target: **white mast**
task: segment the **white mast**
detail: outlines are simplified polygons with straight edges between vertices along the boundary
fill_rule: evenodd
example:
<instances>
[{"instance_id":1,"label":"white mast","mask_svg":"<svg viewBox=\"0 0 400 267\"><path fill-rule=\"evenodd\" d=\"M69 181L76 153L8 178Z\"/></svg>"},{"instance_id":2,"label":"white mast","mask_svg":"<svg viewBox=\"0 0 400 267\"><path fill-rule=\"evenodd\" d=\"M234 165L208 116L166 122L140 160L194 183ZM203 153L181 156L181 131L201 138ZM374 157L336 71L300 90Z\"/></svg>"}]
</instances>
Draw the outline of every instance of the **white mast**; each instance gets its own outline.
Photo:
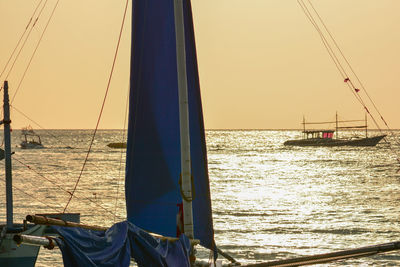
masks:
<instances>
[{"instance_id":1,"label":"white mast","mask_svg":"<svg viewBox=\"0 0 400 267\"><path fill-rule=\"evenodd\" d=\"M176 39L177 75L178 79L179 101L180 136L181 150L181 176L182 180L183 206L184 234L190 238L194 238L193 225L192 200L191 169L190 146L189 123L188 97L186 65L185 35L184 31L183 0L174 0L174 15Z\"/></svg>"}]
</instances>

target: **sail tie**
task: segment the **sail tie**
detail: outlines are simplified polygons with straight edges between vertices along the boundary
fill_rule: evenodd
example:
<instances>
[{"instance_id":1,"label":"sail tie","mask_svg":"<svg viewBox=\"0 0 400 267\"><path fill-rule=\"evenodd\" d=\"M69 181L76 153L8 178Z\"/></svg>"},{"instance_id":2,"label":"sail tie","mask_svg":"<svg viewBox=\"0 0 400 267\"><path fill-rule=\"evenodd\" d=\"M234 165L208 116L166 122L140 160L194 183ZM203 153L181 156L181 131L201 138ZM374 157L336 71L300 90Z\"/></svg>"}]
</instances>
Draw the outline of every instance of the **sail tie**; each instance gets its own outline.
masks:
<instances>
[{"instance_id":1,"label":"sail tie","mask_svg":"<svg viewBox=\"0 0 400 267\"><path fill-rule=\"evenodd\" d=\"M181 197L187 202L192 202L195 198L196 193L195 192L194 179L192 175L191 176L191 180L192 196L186 196L183 191L182 188L182 174L180 174L179 185Z\"/></svg>"}]
</instances>

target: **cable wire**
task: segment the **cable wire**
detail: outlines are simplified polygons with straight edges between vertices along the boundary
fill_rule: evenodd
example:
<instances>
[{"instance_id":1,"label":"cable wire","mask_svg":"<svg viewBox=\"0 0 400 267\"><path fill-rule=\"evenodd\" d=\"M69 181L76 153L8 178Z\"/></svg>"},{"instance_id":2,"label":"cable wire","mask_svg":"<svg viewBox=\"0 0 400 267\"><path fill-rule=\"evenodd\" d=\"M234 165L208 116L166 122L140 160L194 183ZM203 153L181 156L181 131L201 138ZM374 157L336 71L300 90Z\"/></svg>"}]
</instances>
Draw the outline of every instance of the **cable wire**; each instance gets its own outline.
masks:
<instances>
[{"instance_id":1,"label":"cable wire","mask_svg":"<svg viewBox=\"0 0 400 267\"><path fill-rule=\"evenodd\" d=\"M19 39L15 47L5 65L1 73L0 72L0 77L3 75L7 67L15 53L21 42L24 36L27 31L28 28L33 20L33 18L36 13L36 12L41 4L43 0L40 0L40 1L36 7L29 20L29 21L26 26L25 29Z\"/></svg>"},{"instance_id":2,"label":"cable wire","mask_svg":"<svg viewBox=\"0 0 400 267\"><path fill-rule=\"evenodd\" d=\"M98 128L102 115L109 90L114 70L117 57L119 49L120 43L126 17L129 0L127 0L126 3L125 7L121 24L120 31L114 56L112 65L107 85L105 94L100 111L96 125L88 151L84 162L79 176L77 180L71 195L65 207L63 212L65 213L66 210L75 192L81 178L90 154L91 150Z\"/></svg>"}]
</instances>

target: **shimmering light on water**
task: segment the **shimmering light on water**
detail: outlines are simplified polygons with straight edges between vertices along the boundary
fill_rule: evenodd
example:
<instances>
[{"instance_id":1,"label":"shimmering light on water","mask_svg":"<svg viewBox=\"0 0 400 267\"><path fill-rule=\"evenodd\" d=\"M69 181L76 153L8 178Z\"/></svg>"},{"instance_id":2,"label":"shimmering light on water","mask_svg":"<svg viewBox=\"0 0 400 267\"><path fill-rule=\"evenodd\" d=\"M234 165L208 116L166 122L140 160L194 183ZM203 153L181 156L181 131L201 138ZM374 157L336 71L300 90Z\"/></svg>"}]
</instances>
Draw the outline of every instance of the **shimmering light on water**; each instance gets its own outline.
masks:
<instances>
[{"instance_id":1,"label":"shimmering light on water","mask_svg":"<svg viewBox=\"0 0 400 267\"><path fill-rule=\"evenodd\" d=\"M395 172L399 167L394 156L385 144L380 144L376 147L303 148L282 146L285 140L300 137L300 131L207 131L208 157L216 241L218 246L241 262L258 262L332 251L400 240L400 175ZM124 174L123 154L118 150L109 149L106 145L111 142L120 142L121 131L100 131L87 167L83 174L77 193L79 199L74 199L68 211L82 213L81 221L88 224L111 225L114 220L113 215L117 192L119 196L117 212L120 221L125 215L123 184ZM91 131L70 130L40 131L46 148L41 150L23 150L16 148L14 157L28 165L67 190L71 190L81 169L90 138ZM14 160L14 185L34 196L29 196L18 190L14 191L15 205L15 221L21 221L27 213L62 211L69 195ZM365 265L400 265L400 252L352 260L334 264ZM58 266L63 264L59 253L42 250L36 266ZM14 131L13 145L18 144L19 131ZM5 212L3 204L0 219L5 220ZM110 212L97 208L100 204ZM0 198L4 200L4 193L2 189ZM35 196L42 196L40 201Z\"/></svg>"}]
</instances>

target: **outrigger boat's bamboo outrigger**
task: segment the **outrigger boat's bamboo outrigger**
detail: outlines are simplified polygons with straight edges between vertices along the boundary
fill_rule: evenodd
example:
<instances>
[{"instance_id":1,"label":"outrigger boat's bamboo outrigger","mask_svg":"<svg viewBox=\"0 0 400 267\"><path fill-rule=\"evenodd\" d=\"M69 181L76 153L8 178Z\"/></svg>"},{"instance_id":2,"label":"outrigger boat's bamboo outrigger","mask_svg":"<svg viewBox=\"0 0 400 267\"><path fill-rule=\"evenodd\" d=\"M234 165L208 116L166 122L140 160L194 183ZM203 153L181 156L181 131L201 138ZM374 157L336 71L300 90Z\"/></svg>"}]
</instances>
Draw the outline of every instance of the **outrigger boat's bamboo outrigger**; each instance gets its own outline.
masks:
<instances>
[{"instance_id":1,"label":"outrigger boat's bamboo outrigger","mask_svg":"<svg viewBox=\"0 0 400 267\"><path fill-rule=\"evenodd\" d=\"M400 250L400 242L391 242L382 244L362 247L358 248L343 250L335 252L318 254L294 258L267 262L262 263L245 265L247 267L288 266L301 266L325 263L353 258L365 257L396 250ZM26 218L27 221L37 224L49 226L54 225L68 227L78 227L98 231L105 231L107 228L99 226L93 226L76 223L42 216L28 215ZM57 246L57 243L54 239L54 237L42 237L20 234L14 235L14 240L18 245L22 244L26 244L34 246L42 246L50 250ZM235 259L219 250L222 255L233 263L240 265ZM200 241L191 239L192 245L198 245ZM176 238L161 237L175 242L178 239ZM155 236L159 237L161 236L157 235Z\"/></svg>"},{"instance_id":2,"label":"outrigger boat's bamboo outrigger","mask_svg":"<svg viewBox=\"0 0 400 267\"><path fill-rule=\"evenodd\" d=\"M306 122L304 116L302 121L303 129L303 138L298 140L289 140L283 143L288 146L353 146L374 146L387 136L385 135L380 135L376 136L368 137L368 130L367 117L363 120L347 120L339 121L336 113L336 120L328 122ZM356 130L365 129L365 137L351 138L339 138L339 130ZM307 130L305 125L321 125L332 124L335 123L335 130L328 129L312 130ZM355 122L364 122L364 125L340 126L340 123L353 123Z\"/></svg>"}]
</instances>

